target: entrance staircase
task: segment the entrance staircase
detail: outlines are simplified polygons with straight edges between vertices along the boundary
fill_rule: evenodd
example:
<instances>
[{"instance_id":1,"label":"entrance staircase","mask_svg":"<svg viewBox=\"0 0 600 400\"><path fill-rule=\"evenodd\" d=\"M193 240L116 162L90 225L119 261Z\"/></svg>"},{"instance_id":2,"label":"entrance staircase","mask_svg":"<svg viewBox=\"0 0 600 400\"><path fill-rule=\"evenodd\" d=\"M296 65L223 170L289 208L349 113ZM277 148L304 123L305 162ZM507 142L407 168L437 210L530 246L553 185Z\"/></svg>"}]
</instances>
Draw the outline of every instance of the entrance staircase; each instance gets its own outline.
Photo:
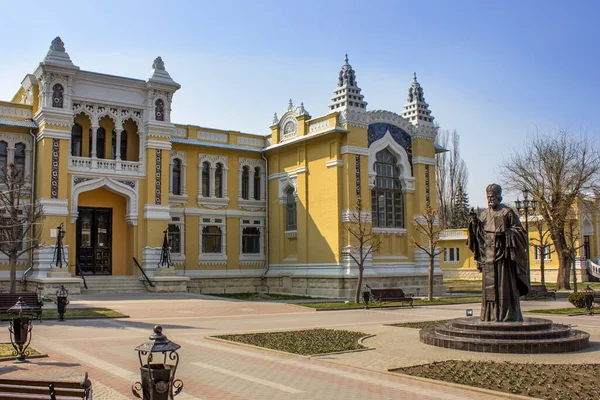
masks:
<instances>
[{"instance_id":1,"label":"entrance staircase","mask_svg":"<svg viewBox=\"0 0 600 400\"><path fill-rule=\"evenodd\" d=\"M85 279L88 289L82 288L80 292L83 294L102 293L113 292L146 292L148 291L143 281L141 281L139 276L122 276L100 275L86 275Z\"/></svg>"}]
</instances>

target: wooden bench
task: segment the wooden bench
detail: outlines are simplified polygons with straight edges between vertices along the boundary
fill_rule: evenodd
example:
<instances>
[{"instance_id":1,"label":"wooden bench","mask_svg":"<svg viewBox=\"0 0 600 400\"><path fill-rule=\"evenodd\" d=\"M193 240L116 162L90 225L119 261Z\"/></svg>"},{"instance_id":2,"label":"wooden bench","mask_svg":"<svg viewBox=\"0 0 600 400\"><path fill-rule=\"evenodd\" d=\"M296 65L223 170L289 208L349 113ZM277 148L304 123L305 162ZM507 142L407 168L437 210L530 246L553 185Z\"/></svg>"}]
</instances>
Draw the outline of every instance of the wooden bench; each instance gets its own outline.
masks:
<instances>
[{"instance_id":1,"label":"wooden bench","mask_svg":"<svg viewBox=\"0 0 600 400\"><path fill-rule=\"evenodd\" d=\"M40 399L49 400L73 400L77 399L92 400L92 385L86 372L83 381L79 383L75 382L48 380L30 380L20 379L0 378L0 399L21 399L36 400Z\"/></svg>"},{"instance_id":2,"label":"wooden bench","mask_svg":"<svg viewBox=\"0 0 600 400\"><path fill-rule=\"evenodd\" d=\"M409 303L412 308L413 306L413 300L412 295L406 295L402 288L385 288L381 289L370 289L373 300L379 303L395 301L396 302L402 302Z\"/></svg>"},{"instance_id":3,"label":"wooden bench","mask_svg":"<svg viewBox=\"0 0 600 400\"><path fill-rule=\"evenodd\" d=\"M526 296L526 298L552 297L556 300L556 291L554 290L551 291L547 289L545 285L530 285L529 292Z\"/></svg>"},{"instance_id":4,"label":"wooden bench","mask_svg":"<svg viewBox=\"0 0 600 400\"><path fill-rule=\"evenodd\" d=\"M18 293L0 293L0 320L9 320L12 316L8 313L8 309L9 309L15 305L20 297L22 297L24 302L33 309L32 313L36 315L38 319L42 320L41 319L43 303L38 297L36 293L26 292L22 292Z\"/></svg>"}]
</instances>

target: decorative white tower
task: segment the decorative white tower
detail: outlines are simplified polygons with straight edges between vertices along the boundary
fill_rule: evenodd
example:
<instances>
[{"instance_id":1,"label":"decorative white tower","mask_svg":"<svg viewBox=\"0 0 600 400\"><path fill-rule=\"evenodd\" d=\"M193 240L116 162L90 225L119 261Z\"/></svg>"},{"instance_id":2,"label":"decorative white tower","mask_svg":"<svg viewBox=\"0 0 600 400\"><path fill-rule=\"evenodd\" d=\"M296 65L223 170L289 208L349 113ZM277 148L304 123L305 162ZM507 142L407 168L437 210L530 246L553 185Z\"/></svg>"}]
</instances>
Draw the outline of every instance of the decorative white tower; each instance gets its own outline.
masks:
<instances>
[{"instance_id":1,"label":"decorative white tower","mask_svg":"<svg viewBox=\"0 0 600 400\"><path fill-rule=\"evenodd\" d=\"M413 81L408 91L407 103L404 106L404 110L402 114L402 117L409 121L415 126L434 127L433 121L434 119L429 109L429 105L425 102L422 86L417 81L416 73L414 73Z\"/></svg>"},{"instance_id":2,"label":"decorative white tower","mask_svg":"<svg viewBox=\"0 0 600 400\"><path fill-rule=\"evenodd\" d=\"M334 91L334 95L329 106L331 111L341 111L350 110L366 112L366 107L368 103L363 100L364 96L361 94L361 90L357 85L355 73L354 71L348 62L348 57L346 53L345 58L345 62L340 71L338 81L337 87Z\"/></svg>"}]
</instances>

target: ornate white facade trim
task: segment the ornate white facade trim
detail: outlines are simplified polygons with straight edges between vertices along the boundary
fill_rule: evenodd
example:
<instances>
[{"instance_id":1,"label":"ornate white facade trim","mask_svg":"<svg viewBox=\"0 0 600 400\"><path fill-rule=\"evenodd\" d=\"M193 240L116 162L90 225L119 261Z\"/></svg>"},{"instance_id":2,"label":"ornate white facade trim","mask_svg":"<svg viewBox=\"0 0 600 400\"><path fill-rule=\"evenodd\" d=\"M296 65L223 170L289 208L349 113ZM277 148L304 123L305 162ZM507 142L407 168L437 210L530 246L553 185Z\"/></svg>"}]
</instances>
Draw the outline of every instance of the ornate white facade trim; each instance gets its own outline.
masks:
<instances>
[{"instance_id":1,"label":"ornate white facade trim","mask_svg":"<svg viewBox=\"0 0 600 400\"><path fill-rule=\"evenodd\" d=\"M197 134L197 138L203 140L218 142L223 143L227 143L228 141L228 135L226 134L202 131L198 131Z\"/></svg>"},{"instance_id":2,"label":"ornate white facade trim","mask_svg":"<svg viewBox=\"0 0 600 400\"><path fill-rule=\"evenodd\" d=\"M171 151L169 155L169 166L170 170L169 189L169 195L175 197L185 197L185 200L187 200L187 187L186 183L187 169L187 153L183 151ZM175 159L178 159L181 163L181 173L180 178L181 194L177 195L173 194L173 168Z\"/></svg>"},{"instance_id":3,"label":"ornate white facade trim","mask_svg":"<svg viewBox=\"0 0 600 400\"><path fill-rule=\"evenodd\" d=\"M198 154L198 194L197 199L198 205L214 209L222 208L226 208L230 200L228 196L228 157L226 156L205 154ZM202 193L202 179L203 163L205 162L209 163L209 193ZM215 188L216 178L216 172L217 164L221 164L222 168L222 197L217 197Z\"/></svg>"},{"instance_id":4,"label":"ornate white facade trim","mask_svg":"<svg viewBox=\"0 0 600 400\"><path fill-rule=\"evenodd\" d=\"M343 223L358 222L358 216L356 210L347 209L346 210L342 210L341 219ZM371 212L367 211L362 211L361 214L361 219L363 222L370 223L372 222L372 219Z\"/></svg>"},{"instance_id":5,"label":"ornate white facade trim","mask_svg":"<svg viewBox=\"0 0 600 400\"><path fill-rule=\"evenodd\" d=\"M238 203L249 205L251 207L261 206L264 210L266 199L266 172L265 161L262 159L246 158L240 157L238 163L239 167L238 172ZM243 199L242 196L243 193L242 188L242 176L244 167L248 167L249 177L248 199ZM257 167L259 169L260 189L260 193L258 201L255 197L254 188L254 181ZM253 205L248 203L259 203Z\"/></svg>"},{"instance_id":6,"label":"ornate white facade trim","mask_svg":"<svg viewBox=\"0 0 600 400\"><path fill-rule=\"evenodd\" d=\"M245 219L241 217L240 221L239 232L239 256L241 264L251 264L264 263L266 259L265 256L265 243L264 245L265 234L264 219L252 218ZM245 228L257 228L260 234L259 241L259 253L243 253L243 232Z\"/></svg>"},{"instance_id":7,"label":"ornate white facade trim","mask_svg":"<svg viewBox=\"0 0 600 400\"><path fill-rule=\"evenodd\" d=\"M184 128L176 128L172 135L172 136L177 137L183 137L183 138L187 137L187 130Z\"/></svg>"},{"instance_id":8,"label":"ornate white facade trim","mask_svg":"<svg viewBox=\"0 0 600 400\"><path fill-rule=\"evenodd\" d=\"M324 130L328 129L330 124L330 120L329 119L325 119L325 120L314 122L309 125L309 130L308 128L309 133L315 133Z\"/></svg>"},{"instance_id":9,"label":"ornate white facade trim","mask_svg":"<svg viewBox=\"0 0 600 400\"><path fill-rule=\"evenodd\" d=\"M402 236L407 234L407 229L403 228L389 228L377 227L373 227L372 229L373 233L376 233L382 235L395 235Z\"/></svg>"},{"instance_id":10,"label":"ornate white facade trim","mask_svg":"<svg viewBox=\"0 0 600 400\"><path fill-rule=\"evenodd\" d=\"M367 148L346 145L341 147L341 154L350 154L365 155L365 156L369 155L369 149Z\"/></svg>"},{"instance_id":11,"label":"ornate white facade trim","mask_svg":"<svg viewBox=\"0 0 600 400\"><path fill-rule=\"evenodd\" d=\"M292 230L290 231L285 231L284 234L286 238L296 238L297 236L297 230Z\"/></svg>"},{"instance_id":12,"label":"ornate white facade trim","mask_svg":"<svg viewBox=\"0 0 600 400\"><path fill-rule=\"evenodd\" d=\"M243 136L238 136L237 142L241 145L247 145L257 147L261 147L261 148L265 147L265 142L264 138L254 138Z\"/></svg>"},{"instance_id":13,"label":"ornate white facade trim","mask_svg":"<svg viewBox=\"0 0 600 400\"><path fill-rule=\"evenodd\" d=\"M342 160L335 159L326 162L326 167L328 168L343 167L344 164Z\"/></svg>"},{"instance_id":14,"label":"ornate white facade trim","mask_svg":"<svg viewBox=\"0 0 600 400\"><path fill-rule=\"evenodd\" d=\"M389 111L379 110L364 112L353 110L345 110L340 112L339 119L339 123L343 125L358 126L356 127L367 128L370 124L377 123L387 123L397 126L401 128L414 138L420 138L430 140L435 140L437 133L437 127L422 126L416 127L401 116L395 113Z\"/></svg>"},{"instance_id":15,"label":"ornate white facade trim","mask_svg":"<svg viewBox=\"0 0 600 400\"><path fill-rule=\"evenodd\" d=\"M298 134L298 123L294 115L289 115L291 116L286 117L281 124L280 135L280 141L283 141L295 138Z\"/></svg>"},{"instance_id":16,"label":"ornate white facade trim","mask_svg":"<svg viewBox=\"0 0 600 400\"><path fill-rule=\"evenodd\" d=\"M19 118L32 118L32 110L28 108L24 108L5 106L0 106L0 117Z\"/></svg>"},{"instance_id":17,"label":"ornate white facade trim","mask_svg":"<svg viewBox=\"0 0 600 400\"><path fill-rule=\"evenodd\" d=\"M25 152L24 177L30 177L30 175L32 160L31 154L32 150L32 137L28 135L14 133L0 132L0 141L6 142L7 148L7 165L13 164L15 161L15 149L17 144L23 144L25 147Z\"/></svg>"},{"instance_id":18,"label":"ornate white facade trim","mask_svg":"<svg viewBox=\"0 0 600 400\"><path fill-rule=\"evenodd\" d=\"M209 214L205 215L200 215L199 221L200 225L199 230L199 264L227 264L227 243L226 224L227 218L225 214L217 215L212 215ZM221 252L217 253L203 253L203 228L208 226L217 226L221 232Z\"/></svg>"},{"instance_id":19,"label":"ornate white facade trim","mask_svg":"<svg viewBox=\"0 0 600 400\"><path fill-rule=\"evenodd\" d=\"M68 200L46 198L37 199L38 206L42 208L44 216L69 216L68 204Z\"/></svg>"},{"instance_id":20,"label":"ornate white facade trim","mask_svg":"<svg viewBox=\"0 0 600 400\"><path fill-rule=\"evenodd\" d=\"M93 190L100 188L104 188L113 192L124 196L127 201L126 215L125 217L129 225L136 226L138 217L137 207L138 205L138 186L135 181L130 184L107 177L98 178L82 177L72 176L71 205L71 222L74 223L78 217L78 198L81 193Z\"/></svg>"},{"instance_id":21,"label":"ornate white facade trim","mask_svg":"<svg viewBox=\"0 0 600 400\"><path fill-rule=\"evenodd\" d=\"M413 156L412 161L413 165L416 164L423 164L436 166L436 162L435 158L422 156Z\"/></svg>"},{"instance_id":22,"label":"ornate white facade trim","mask_svg":"<svg viewBox=\"0 0 600 400\"><path fill-rule=\"evenodd\" d=\"M415 180L412 176L411 168L406 150L399 144L395 141L388 130L384 136L378 140L372 143L368 150L368 156L369 186L372 190L375 187L376 173L375 169L376 155L379 151L386 149L395 155L400 172L399 177L402 184L402 188L405 193L412 193L415 189Z\"/></svg>"},{"instance_id":23,"label":"ornate white facade trim","mask_svg":"<svg viewBox=\"0 0 600 400\"><path fill-rule=\"evenodd\" d=\"M166 205L144 204L144 220L153 220L170 221L170 205Z\"/></svg>"}]
</instances>

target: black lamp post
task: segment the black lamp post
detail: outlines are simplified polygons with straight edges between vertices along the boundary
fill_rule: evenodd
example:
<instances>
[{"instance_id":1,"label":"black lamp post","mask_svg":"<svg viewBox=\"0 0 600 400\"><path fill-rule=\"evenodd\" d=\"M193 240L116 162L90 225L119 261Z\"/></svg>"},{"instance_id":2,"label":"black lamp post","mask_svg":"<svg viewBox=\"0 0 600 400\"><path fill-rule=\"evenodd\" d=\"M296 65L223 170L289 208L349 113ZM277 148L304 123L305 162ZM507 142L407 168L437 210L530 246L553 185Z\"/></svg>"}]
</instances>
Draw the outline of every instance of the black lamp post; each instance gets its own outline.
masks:
<instances>
[{"instance_id":1,"label":"black lamp post","mask_svg":"<svg viewBox=\"0 0 600 400\"><path fill-rule=\"evenodd\" d=\"M59 321L64 321L64 315L66 311L66 306L70 303L68 299L68 290L63 286L65 285L61 285L61 289L56 292L56 299L55 303L57 304L57 309L59 316Z\"/></svg>"},{"instance_id":2,"label":"black lamp post","mask_svg":"<svg viewBox=\"0 0 600 400\"><path fill-rule=\"evenodd\" d=\"M163 244L161 250L161 254L160 259L158 265L159 269L161 267L165 267L169 268L173 264L171 260L171 250L168 239L168 230L166 230L162 233L164 233Z\"/></svg>"},{"instance_id":3,"label":"black lamp post","mask_svg":"<svg viewBox=\"0 0 600 400\"><path fill-rule=\"evenodd\" d=\"M529 199L529 189L523 189L523 201L516 199L515 204L516 208L519 213L523 212L525 217L525 228L527 236L527 274L528 284L531 284L531 272L530 268L529 245L529 239L528 218L530 212L535 212L537 205L537 201L534 199Z\"/></svg>"},{"instance_id":4,"label":"black lamp post","mask_svg":"<svg viewBox=\"0 0 600 400\"><path fill-rule=\"evenodd\" d=\"M9 329L11 343L14 349L13 354L17 356L17 362L25 362L26 358L29 354L28 348L32 338L31 332L33 327L32 322L33 317L32 309L24 302L22 297L20 297L15 305L8 309L8 313L12 315L10 322Z\"/></svg>"},{"instance_id":5,"label":"black lamp post","mask_svg":"<svg viewBox=\"0 0 600 400\"><path fill-rule=\"evenodd\" d=\"M584 290L583 288L584 296L584 304L588 315L592 315L594 314L593 310L594 294L594 290L590 288L589 284Z\"/></svg>"},{"instance_id":6,"label":"black lamp post","mask_svg":"<svg viewBox=\"0 0 600 400\"><path fill-rule=\"evenodd\" d=\"M65 235L65 233L62 222L57 228L57 240L54 253L53 260L51 263L51 267L53 265L56 267L62 268L64 263L68 267L68 262L65 256L64 247L62 242Z\"/></svg>"},{"instance_id":7,"label":"black lamp post","mask_svg":"<svg viewBox=\"0 0 600 400\"><path fill-rule=\"evenodd\" d=\"M179 345L170 341L163 335L161 326L154 326L154 333L150 336L148 341L134 348L138 353L140 364L141 383L137 381L132 387L132 392L138 398L145 400L171 400L183 390L183 382L179 379L175 379L179 358L177 351L180 347ZM167 364L167 359L172 362ZM157 362L153 362L158 358Z\"/></svg>"}]
</instances>

